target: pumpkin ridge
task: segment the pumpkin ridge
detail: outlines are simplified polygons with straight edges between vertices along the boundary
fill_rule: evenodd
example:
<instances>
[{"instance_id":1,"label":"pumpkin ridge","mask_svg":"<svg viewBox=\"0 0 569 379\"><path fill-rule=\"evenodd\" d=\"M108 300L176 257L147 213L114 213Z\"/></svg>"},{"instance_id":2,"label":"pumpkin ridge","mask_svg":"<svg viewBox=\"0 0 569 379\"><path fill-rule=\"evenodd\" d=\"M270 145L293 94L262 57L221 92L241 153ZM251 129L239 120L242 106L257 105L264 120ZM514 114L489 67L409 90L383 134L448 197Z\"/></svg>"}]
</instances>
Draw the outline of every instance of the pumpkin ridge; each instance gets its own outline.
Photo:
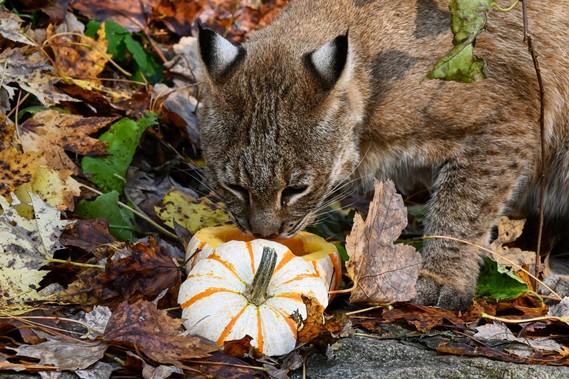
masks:
<instances>
[{"instance_id":1,"label":"pumpkin ridge","mask_svg":"<svg viewBox=\"0 0 569 379\"><path fill-rule=\"evenodd\" d=\"M181 308L184 309L190 306L194 303L201 299L209 296L215 293L224 292L239 294L239 292L238 291L230 290L226 288L221 288L211 287L180 304Z\"/></svg>"},{"instance_id":2,"label":"pumpkin ridge","mask_svg":"<svg viewBox=\"0 0 569 379\"><path fill-rule=\"evenodd\" d=\"M282 259L278 263L273 272L273 276L294 258L296 258L296 257L289 249L282 255Z\"/></svg>"},{"instance_id":3,"label":"pumpkin ridge","mask_svg":"<svg viewBox=\"0 0 569 379\"><path fill-rule=\"evenodd\" d=\"M210 259L215 261L219 263L229 270L236 278L244 284L247 284L245 280L243 280L236 270L234 266L223 259L215 252L207 258L205 259Z\"/></svg>"},{"instance_id":4,"label":"pumpkin ridge","mask_svg":"<svg viewBox=\"0 0 569 379\"><path fill-rule=\"evenodd\" d=\"M223 345L223 343L231 331L238 320L243 314L246 310L249 305L249 303L242 307L242 308L239 312L239 313L235 315L223 330L218 339L216 342L219 345Z\"/></svg>"},{"instance_id":5,"label":"pumpkin ridge","mask_svg":"<svg viewBox=\"0 0 569 379\"><path fill-rule=\"evenodd\" d=\"M297 331L298 325L289 315L285 313L280 309L273 306L269 304L265 304L266 307L271 309L274 313L281 315L284 320L287 324L291 330L295 339L297 338ZM302 301L301 297L299 301Z\"/></svg>"}]
</instances>

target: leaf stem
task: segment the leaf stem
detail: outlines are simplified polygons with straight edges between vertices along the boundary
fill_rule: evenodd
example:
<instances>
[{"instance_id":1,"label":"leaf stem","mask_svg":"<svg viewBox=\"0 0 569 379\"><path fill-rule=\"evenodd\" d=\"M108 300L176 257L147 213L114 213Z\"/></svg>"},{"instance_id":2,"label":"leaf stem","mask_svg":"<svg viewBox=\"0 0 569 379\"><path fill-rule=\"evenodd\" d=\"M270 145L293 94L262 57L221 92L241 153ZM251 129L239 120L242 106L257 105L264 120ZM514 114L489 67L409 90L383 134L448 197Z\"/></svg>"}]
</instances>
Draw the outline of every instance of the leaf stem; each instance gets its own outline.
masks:
<instances>
[{"instance_id":1,"label":"leaf stem","mask_svg":"<svg viewBox=\"0 0 569 379\"><path fill-rule=\"evenodd\" d=\"M46 260L50 263L60 263L64 264L66 263L70 264L74 266L89 268L92 268L105 269L104 265L93 264L74 262L69 260L65 260L52 258L49 258Z\"/></svg>"}]
</instances>

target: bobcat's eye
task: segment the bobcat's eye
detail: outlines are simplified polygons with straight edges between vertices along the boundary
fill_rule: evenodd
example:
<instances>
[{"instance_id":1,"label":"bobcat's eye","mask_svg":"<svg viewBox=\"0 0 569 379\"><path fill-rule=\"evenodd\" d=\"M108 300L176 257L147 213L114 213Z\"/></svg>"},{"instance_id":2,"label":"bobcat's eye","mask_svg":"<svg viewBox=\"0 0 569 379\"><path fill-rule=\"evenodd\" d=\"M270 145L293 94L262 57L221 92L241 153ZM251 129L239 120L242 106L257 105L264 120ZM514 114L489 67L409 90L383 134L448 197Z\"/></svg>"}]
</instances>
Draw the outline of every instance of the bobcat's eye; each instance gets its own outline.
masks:
<instances>
[{"instance_id":1,"label":"bobcat's eye","mask_svg":"<svg viewBox=\"0 0 569 379\"><path fill-rule=\"evenodd\" d=\"M281 194L281 202L282 206L285 206L289 204L293 199L303 194L307 191L308 187L308 185L298 185L296 186L289 186L284 189Z\"/></svg>"},{"instance_id":2,"label":"bobcat's eye","mask_svg":"<svg viewBox=\"0 0 569 379\"><path fill-rule=\"evenodd\" d=\"M242 186L235 184L224 183L223 186L233 193L242 200L246 202L250 201L249 200L249 191L245 188Z\"/></svg>"}]
</instances>

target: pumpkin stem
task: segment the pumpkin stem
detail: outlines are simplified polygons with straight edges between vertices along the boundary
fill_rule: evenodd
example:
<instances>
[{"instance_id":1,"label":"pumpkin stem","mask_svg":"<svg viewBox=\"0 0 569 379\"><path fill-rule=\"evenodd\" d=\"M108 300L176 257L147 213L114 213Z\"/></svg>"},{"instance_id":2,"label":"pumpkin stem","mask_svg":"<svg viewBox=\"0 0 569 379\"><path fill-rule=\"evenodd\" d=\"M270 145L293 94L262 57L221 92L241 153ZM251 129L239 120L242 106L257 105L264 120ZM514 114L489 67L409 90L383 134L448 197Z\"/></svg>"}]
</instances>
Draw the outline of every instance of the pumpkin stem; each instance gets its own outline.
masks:
<instances>
[{"instance_id":1,"label":"pumpkin stem","mask_svg":"<svg viewBox=\"0 0 569 379\"><path fill-rule=\"evenodd\" d=\"M277 255L274 248L264 247L259 265L251 284L244 293L244 295L249 301L251 303L258 306L264 303L268 299L267 289L276 265Z\"/></svg>"}]
</instances>

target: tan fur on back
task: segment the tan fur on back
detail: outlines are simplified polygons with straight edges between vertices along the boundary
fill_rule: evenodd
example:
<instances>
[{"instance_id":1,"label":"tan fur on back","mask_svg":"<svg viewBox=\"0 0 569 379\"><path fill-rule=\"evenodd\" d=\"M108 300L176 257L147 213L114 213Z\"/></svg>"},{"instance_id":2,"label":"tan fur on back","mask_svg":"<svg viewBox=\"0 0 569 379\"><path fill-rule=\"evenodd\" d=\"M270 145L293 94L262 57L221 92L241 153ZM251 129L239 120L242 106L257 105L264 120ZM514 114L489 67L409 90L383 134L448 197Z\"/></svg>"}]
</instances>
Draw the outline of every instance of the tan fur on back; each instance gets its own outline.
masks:
<instances>
[{"instance_id":1,"label":"tan fur on back","mask_svg":"<svg viewBox=\"0 0 569 379\"><path fill-rule=\"evenodd\" d=\"M346 0L294 0L271 26L252 34L244 45L245 57L223 81L212 79L203 69L206 92L200 116L204 154L211 179L241 227L260 236L289 235L306 225L336 185L355 177L369 183L375 177L419 180L426 171L432 179L432 198L425 226L427 235L447 235L486 245L492 225L505 210L521 214L537 212L540 167L539 96L534 68L523 38L521 6L510 12L491 11L487 28L476 40L476 54L486 59L488 79L470 85L424 79L427 72L451 47L448 1ZM569 208L569 1L529 1L529 23L544 79L547 169L546 213L550 219L567 217ZM478 271L478 252L468 246L444 240L436 240L425 243L423 276L420 281L418 302L454 308L465 308L472 296ZM348 61L333 89L324 94L303 64L303 57L347 32L349 43ZM286 188L299 189L309 188L299 196L282 197ZM431 278L444 278L444 284Z\"/></svg>"}]
</instances>

